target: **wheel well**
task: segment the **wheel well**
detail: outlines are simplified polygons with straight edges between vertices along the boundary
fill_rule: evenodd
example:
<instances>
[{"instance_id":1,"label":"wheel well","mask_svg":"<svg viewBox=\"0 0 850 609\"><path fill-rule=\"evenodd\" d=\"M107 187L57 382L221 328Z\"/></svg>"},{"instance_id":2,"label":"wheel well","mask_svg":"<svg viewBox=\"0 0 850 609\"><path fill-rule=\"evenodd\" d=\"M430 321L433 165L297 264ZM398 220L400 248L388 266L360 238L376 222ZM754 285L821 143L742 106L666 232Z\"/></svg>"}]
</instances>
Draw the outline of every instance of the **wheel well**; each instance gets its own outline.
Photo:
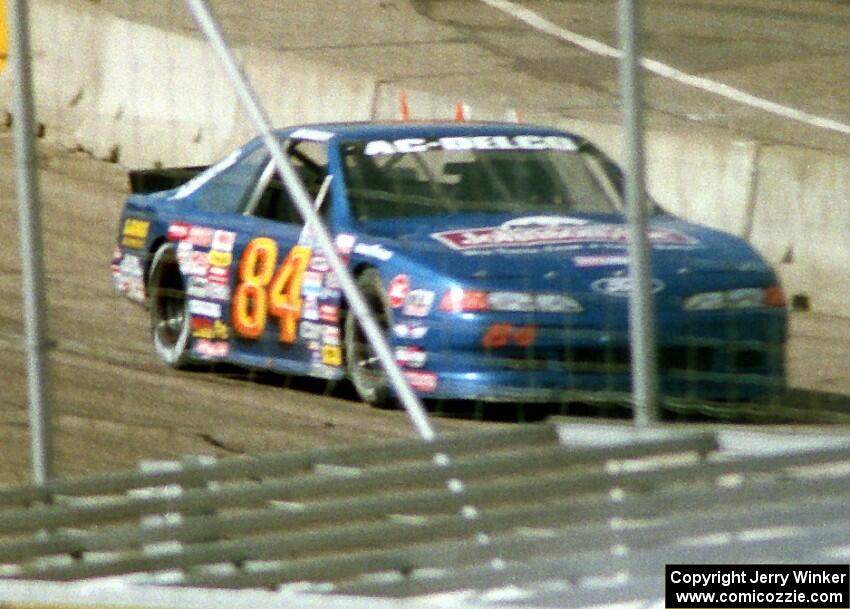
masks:
<instances>
[{"instance_id":1,"label":"wheel well","mask_svg":"<svg viewBox=\"0 0 850 609\"><path fill-rule=\"evenodd\" d=\"M153 241L149 250L146 255L146 258L144 263L143 278L145 287L147 288L151 267L155 254L162 245L168 241L165 237L159 237Z\"/></svg>"},{"instance_id":2,"label":"wheel well","mask_svg":"<svg viewBox=\"0 0 850 609\"><path fill-rule=\"evenodd\" d=\"M145 304L147 308L151 308L151 296L149 288L150 277L150 273L152 269L152 264L157 251L168 241L165 237L160 237L152 243L150 250L147 253L144 263L143 278L145 293Z\"/></svg>"},{"instance_id":3,"label":"wheel well","mask_svg":"<svg viewBox=\"0 0 850 609\"><path fill-rule=\"evenodd\" d=\"M368 263L363 262L359 264L351 269L351 274L355 280L367 270L375 268L374 266ZM349 307L347 299L344 293L345 292L341 292L340 311L348 311Z\"/></svg>"},{"instance_id":4,"label":"wheel well","mask_svg":"<svg viewBox=\"0 0 850 609\"><path fill-rule=\"evenodd\" d=\"M345 340L346 325L345 321L349 312L349 304L345 294L341 289L339 312L339 323L341 340ZM368 263L363 262L350 269L352 276L355 280L366 271L375 267Z\"/></svg>"}]
</instances>

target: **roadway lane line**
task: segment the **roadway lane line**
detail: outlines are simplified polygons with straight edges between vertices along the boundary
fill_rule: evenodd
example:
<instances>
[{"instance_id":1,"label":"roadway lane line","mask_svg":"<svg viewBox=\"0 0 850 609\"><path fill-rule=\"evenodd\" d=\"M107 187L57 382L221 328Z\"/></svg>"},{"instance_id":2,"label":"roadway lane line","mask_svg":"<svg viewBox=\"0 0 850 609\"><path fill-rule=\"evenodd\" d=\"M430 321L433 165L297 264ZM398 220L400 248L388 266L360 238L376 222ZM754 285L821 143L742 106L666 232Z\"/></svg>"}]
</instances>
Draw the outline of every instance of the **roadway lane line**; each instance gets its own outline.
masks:
<instances>
[{"instance_id":1,"label":"roadway lane line","mask_svg":"<svg viewBox=\"0 0 850 609\"><path fill-rule=\"evenodd\" d=\"M831 119L818 116L759 97L725 84L702 77L689 74L656 60L646 58L642 58L640 63L643 68L659 76L730 99L734 101L769 113L816 127L850 135L850 125ZM562 28L529 9L509 0L479 0L484 4L501 11L541 32L555 37L595 54L619 59L622 55L619 50L604 43Z\"/></svg>"}]
</instances>

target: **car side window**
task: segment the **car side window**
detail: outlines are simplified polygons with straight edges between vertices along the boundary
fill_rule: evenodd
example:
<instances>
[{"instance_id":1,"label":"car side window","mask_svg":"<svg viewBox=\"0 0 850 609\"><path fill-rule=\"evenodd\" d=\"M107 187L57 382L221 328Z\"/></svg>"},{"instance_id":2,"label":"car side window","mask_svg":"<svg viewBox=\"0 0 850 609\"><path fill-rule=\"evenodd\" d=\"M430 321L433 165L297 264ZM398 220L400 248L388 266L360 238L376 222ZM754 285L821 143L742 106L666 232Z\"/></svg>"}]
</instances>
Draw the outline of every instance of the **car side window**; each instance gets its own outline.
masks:
<instances>
[{"instance_id":1,"label":"car side window","mask_svg":"<svg viewBox=\"0 0 850 609\"><path fill-rule=\"evenodd\" d=\"M243 209L252 190L268 161L268 153L263 145L258 145L248 152L239 160L210 180L206 196L199 198L197 205L199 209L210 212L227 213L238 213Z\"/></svg>"},{"instance_id":2,"label":"car side window","mask_svg":"<svg viewBox=\"0 0 850 609\"><path fill-rule=\"evenodd\" d=\"M246 213L253 216L290 224L304 224L288 191L283 184L279 174L270 161L266 166L256 183L256 187L247 204ZM315 199L327 174L326 152L323 145L313 142L302 141L289 143L287 153L290 163L301 179L311 197Z\"/></svg>"},{"instance_id":3,"label":"car side window","mask_svg":"<svg viewBox=\"0 0 850 609\"><path fill-rule=\"evenodd\" d=\"M302 220L292 200L283 184L276 169L268 181L258 199L252 215L256 217L292 224L301 224Z\"/></svg>"}]
</instances>

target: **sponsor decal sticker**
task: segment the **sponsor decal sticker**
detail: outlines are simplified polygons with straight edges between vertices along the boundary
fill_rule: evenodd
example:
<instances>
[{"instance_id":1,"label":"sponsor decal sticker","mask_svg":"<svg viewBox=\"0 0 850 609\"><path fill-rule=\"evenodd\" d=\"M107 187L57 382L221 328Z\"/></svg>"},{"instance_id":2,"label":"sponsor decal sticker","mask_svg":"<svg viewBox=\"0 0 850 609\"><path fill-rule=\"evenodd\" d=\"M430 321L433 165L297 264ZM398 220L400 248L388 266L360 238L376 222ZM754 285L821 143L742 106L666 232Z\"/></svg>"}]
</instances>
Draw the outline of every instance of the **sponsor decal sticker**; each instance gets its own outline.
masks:
<instances>
[{"instance_id":1,"label":"sponsor decal sticker","mask_svg":"<svg viewBox=\"0 0 850 609\"><path fill-rule=\"evenodd\" d=\"M229 283L229 268L225 267L213 266L208 269L207 277L208 281L212 283L225 284Z\"/></svg>"},{"instance_id":2,"label":"sponsor decal sticker","mask_svg":"<svg viewBox=\"0 0 850 609\"><path fill-rule=\"evenodd\" d=\"M338 253L345 256L349 255L352 251L356 240L356 236L349 234L340 234L336 236L335 243Z\"/></svg>"},{"instance_id":3,"label":"sponsor decal sticker","mask_svg":"<svg viewBox=\"0 0 850 609\"><path fill-rule=\"evenodd\" d=\"M337 323L339 315L339 309L336 305L326 304L322 304L319 308L319 319L324 322L331 323Z\"/></svg>"},{"instance_id":4,"label":"sponsor decal sticker","mask_svg":"<svg viewBox=\"0 0 850 609\"><path fill-rule=\"evenodd\" d=\"M450 248L458 251L535 246L555 244L613 243L611 244L628 244L628 227L624 224L600 224L576 225L567 218L561 223L552 222L551 220L541 224L517 224L515 220L499 226L456 230L433 233L431 237ZM698 243L696 239L677 230L660 228L649 228L648 239L655 244L694 245Z\"/></svg>"},{"instance_id":5,"label":"sponsor decal sticker","mask_svg":"<svg viewBox=\"0 0 850 609\"><path fill-rule=\"evenodd\" d=\"M327 287L324 287L318 294L319 299L323 301L334 302L338 302L340 295L340 290Z\"/></svg>"},{"instance_id":6,"label":"sponsor decal sticker","mask_svg":"<svg viewBox=\"0 0 850 609\"><path fill-rule=\"evenodd\" d=\"M190 276L189 275L187 283L187 293L190 297L201 298L205 298L209 295L207 290L208 284L206 277Z\"/></svg>"},{"instance_id":7,"label":"sponsor decal sticker","mask_svg":"<svg viewBox=\"0 0 850 609\"><path fill-rule=\"evenodd\" d=\"M126 281L126 293L128 298L136 303L143 304L145 303L145 286L143 280L140 278L133 278Z\"/></svg>"},{"instance_id":8,"label":"sponsor decal sticker","mask_svg":"<svg viewBox=\"0 0 850 609\"><path fill-rule=\"evenodd\" d=\"M193 250L192 245L184 241L179 241L177 244L176 256L180 270L185 274L187 271L189 264L189 260L190 254Z\"/></svg>"},{"instance_id":9,"label":"sponsor decal sticker","mask_svg":"<svg viewBox=\"0 0 850 609\"><path fill-rule=\"evenodd\" d=\"M323 277L321 273L314 271L306 271L303 276L302 287L303 292L318 293L321 291L323 282Z\"/></svg>"},{"instance_id":10,"label":"sponsor decal sticker","mask_svg":"<svg viewBox=\"0 0 850 609\"><path fill-rule=\"evenodd\" d=\"M566 216L538 215L512 219L505 222L501 225L504 228L515 228L536 227L553 226L574 225L579 226L589 224L589 220Z\"/></svg>"},{"instance_id":11,"label":"sponsor decal sticker","mask_svg":"<svg viewBox=\"0 0 850 609\"><path fill-rule=\"evenodd\" d=\"M342 365L342 350L337 346L324 345L321 350L322 356L322 363L331 366L338 366Z\"/></svg>"},{"instance_id":12,"label":"sponsor decal sticker","mask_svg":"<svg viewBox=\"0 0 850 609\"><path fill-rule=\"evenodd\" d=\"M526 134L510 136L473 136L445 137L436 139L414 138L405 138L392 141L384 140L374 140L367 143L364 150L364 154L369 156L425 152L432 150L459 151L478 150L555 150L569 152L577 151L577 145L573 139L567 136Z\"/></svg>"},{"instance_id":13,"label":"sponsor decal sticker","mask_svg":"<svg viewBox=\"0 0 850 609\"><path fill-rule=\"evenodd\" d=\"M328 272L330 268L329 264L325 256L322 255L318 256L313 256L310 262L309 266L309 270L324 273Z\"/></svg>"},{"instance_id":14,"label":"sponsor decal sticker","mask_svg":"<svg viewBox=\"0 0 850 609\"><path fill-rule=\"evenodd\" d=\"M388 295L389 303L391 308L399 308L404 304L410 292L410 278L406 275L396 275L390 282L388 286Z\"/></svg>"},{"instance_id":15,"label":"sponsor decal sticker","mask_svg":"<svg viewBox=\"0 0 850 609\"><path fill-rule=\"evenodd\" d=\"M319 308L317 296L307 295L303 298L302 311L302 317L303 319L315 321L319 319Z\"/></svg>"},{"instance_id":16,"label":"sponsor decal sticker","mask_svg":"<svg viewBox=\"0 0 850 609\"><path fill-rule=\"evenodd\" d=\"M143 279L143 272L141 258L131 254L127 254L111 265L113 276L113 285L116 291L123 293L132 301L140 303L144 303L145 299L145 287Z\"/></svg>"},{"instance_id":17,"label":"sponsor decal sticker","mask_svg":"<svg viewBox=\"0 0 850 609\"><path fill-rule=\"evenodd\" d=\"M633 287L631 277L625 276L611 276L594 281L591 285L591 289L596 292L612 296L621 297L629 297ZM664 289L665 285L660 279L652 278L651 285L651 293L657 293Z\"/></svg>"},{"instance_id":18,"label":"sponsor decal sticker","mask_svg":"<svg viewBox=\"0 0 850 609\"><path fill-rule=\"evenodd\" d=\"M218 301L228 301L231 297L231 292L228 285L208 282L207 287L207 298Z\"/></svg>"},{"instance_id":19,"label":"sponsor decal sticker","mask_svg":"<svg viewBox=\"0 0 850 609\"><path fill-rule=\"evenodd\" d=\"M290 137L294 139L301 139L319 142L323 142L328 140L333 137L333 133L325 131L309 128L299 128L291 133Z\"/></svg>"},{"instance_id":20,"label":"sponsor decal sticker","mask_svg":"<svg viewBox=\"0 0 850 609\"><path fill-rule=\"evenodd\" d=\"M584 256L576 256L572 259L576 267L594 267L605 266L628 265L629 261L629 257L624 255L588 255Z\"/></svg>"},{"instance_id":21,"label":"sponsor decal sticker","mask_svg":"<svg viewBox=\"0 0 850 609\"><path fill-rule=\"evenodd\" d=\"M424 367L427 361L427 354L421 347L405 346L395 348L395 357L400 366L408 368L420 368Z\"/></svg>"},{"instance_id":22,"label":"sponsor decal sticker","mask_svg":"<svg viewBox=\"0 0 850 609\"><path fill-rule=\"evenodd\" d=\"M353 253L363 256L377 259L385 262L389 260L393 257L393 253L385 248L380 244L369 244L359 243L353 249Z\"/></svg>"},{"instance_id":23,"label":"sponsor decal sticker","mask_svg":"<svg viewBox=\"0 0 850 609\"><path fill-rule=\"evenodd\" d=\"M220 304L196 299L190 299L189 304L189 309L191 314L218 319L221 318L222 310Z\"/></svg>"},{"instance_id":24,"label":"sponsor decal sticker","mask_svg":"<svg viewBox=\"0 0 850 609\"><path fill-rule=\"evenodd\" d=\"M325 277L325 287L331 290L340 290L340 284L336 273L328 272Z\"/></svg>"},{"instance_id":25,"label":"sponsor decal sticker","mask_svg":"<svg viewBox=\"0 0 850 609\"><path fill-rule=\"evenodd\" d=\"M228 267L232 262L232 253L215 250L210 250L208 256L210 265L218 267Z\"/></svg>"},{"instance_id":26,"label":"sponsor decal sticker","mask_svg":"<svg viewBox=\"0 0 850 609\"><path fill-rule=\"evenodd\" d=\"M206 276L210 267L209 262L208 253L192 250L185 253L182 259L178 254L178 263L182 272L187 275Z\"/></svg>"},{"instance_id":27,"label":"sponsor decal sticker","mask_svg":"<svg viewBox=\"0 0 850 609\"><path fill-rule=\"evenodd\" d=\"M229 331L227 326L220 320L215 320L204 317L193 316L191 320L192 336L196 338L212 340L227 340L229 337Z\"/></svg>"},{"instance_id":28,"label":"sponsor decal sticker","mask_svg":"<svg viewBox=\"0 0 850 609\"><path fill-rule=\"evenodd\" d=\"M317 323L306 321L302 321L299 329L300 337L307 341L312 341L317 340L321 337L324 326Z\"/></svg>"},{"instance_id":29,"label":"sponsor decal sticker","mask_svg":"<svg viewBox=\"0 0 850 609\"><path fill-rule=\"evenodd\" d=\"M190 224L183 222L174 222L169 225L167 233L167 239L174 241L182 241L188 237L191 226Z\"/></svg>"},{"instance_id":30,"label":"sponsor decal sticker","mask_svg":"<svg viewBox=\"0 0 850 609\"><path fill-rule=\"evenodd\" d=\"M123 276L130 277L135 277L139 278L143 276L143 271L141 258L131 254L127 254L122 259L120 265L120 272Z\"/></svg>"},{"instance_id":31,"label":"sponsor decal sticker","mask_svg":"<svg viewBox=\"0 0 850 609\"><path fill-rule=\"evenodd\" d=\"M213 234L211 246L213 250L217 250L223 252L232 252L235 243L236 233L231 231L221 230L215 230Z\"/></svg>"},{"instance_id":32,"label":"sponsor decal sticker","mask_svg":"<svg viewBox=\"0 0 850 609\"><path fill-rule=\"evenodd\" d=\"M340 331L338 326L323 326L321 334L323 345L340 346Z\"/></svg>"},{"instance_id":33,"label":"sponsor decal sticker","mask_svg":"<svg viewBox=\"0 0 850 609\"><path fill-rule=\"evenodd\" d=\"M189 229L189 233L186 240L196 246L206 248L211 245L213 232L210 228L199 226L191 226Z\"/></svg>"},{"instance_id":34,"label":"sponsor decal sticker","mask_svg":"<svg viewBox=\"0 0 850 609\"><path fill-rule=\"evenodd\" d=\"M194 341L193 350L199 356L216 358L219 357L224 357L228 355L230 347L228 341L223 341L204 339L198 339Z\"/></svg>"},{"instance_id":35,"label":"sponsor decal sticker","mask_svg":"<svg viewBox=\"0 0 850 609\"><path fill-rule=\"evenodd\" d=\"M393 332L397 337L405 339L411 339L415 340L424 338L428 332L428 327L424 325L416 323L400 323L393 326Z\"/></svg>"},{"instance_id":36,"label":"sponsor decal sticker","mask_svg":"<svg viewBox=\"0 0 850 609\"><path fill-rule=\"evenodd\" d=\"M418 392L429 393L434 392L437 388L437 374L432 372L415 371L410 370L404 371L404 375L413 390Z\"/></svg>"},{"instance_id":37,"label":"sponsor decal sticker","mask_svg":"<svg viewBox=\"0 0 850 609\"><path fill-rule=\"evenodd\" d=\"M429 314L433 305L434 297L434 291L418 289L410 292L404 302L403 314L415 317L423 317Z\"/></svg>"},{"instance_id":38,"label":"sponsor decal sticker","mask_svg":"<svg viewBox=\"0 0 850 609\"><path fill-rule=\"evenodd\" d=\"M146 220L142 220L137 218L127 218L124 223L122 231L122 238L121 245L128 248L137 249L143 248L147 236L149 231L150 222Z\"/></svg>"},{"instance_id":39,"label":"sponsor decal sticker","mask_svg":"<svg viewBox=\"0 0 850 609\"><path fill-rule=\"evenodd\" d=\"M537 327L533 325L516 326L506 323L497 323L491 325L482 338L482 346L488 349L493 349L500 348L512 343L522 347L527 347L531 345L535 342L537 334Z\"/></svg>"}]
</instances>

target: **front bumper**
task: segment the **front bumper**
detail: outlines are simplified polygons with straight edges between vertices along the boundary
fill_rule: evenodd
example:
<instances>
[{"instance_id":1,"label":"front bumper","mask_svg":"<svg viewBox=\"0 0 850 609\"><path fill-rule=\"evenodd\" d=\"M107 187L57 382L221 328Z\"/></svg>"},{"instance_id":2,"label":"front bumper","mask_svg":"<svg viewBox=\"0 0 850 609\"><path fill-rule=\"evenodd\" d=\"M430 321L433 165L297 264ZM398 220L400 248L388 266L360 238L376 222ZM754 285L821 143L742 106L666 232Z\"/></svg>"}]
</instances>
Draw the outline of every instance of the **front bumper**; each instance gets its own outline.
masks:
<instances>
[{"instance_id":1,"label":"front bumper","mask_svg":"<svg viewBox=\"0 0 850 609\"><path fill-rule=\"evenodd\" d=\"M494 401L555 402L572 401L606 401L629 402L632 389L631 358L627 328L612 322L582 325L579 320L549 317L535 320L521 315L482 314L454 316L445 315L434 323L421 347L427 354L423 370L436 375L435 387L430 392L421 392L424 397ZM760 310L740 312L702 312L698 314L683 314L658 320L657 360L660 397L720 401L749 401L775 397L785 390L785 371L786 313L781 310ZM495 324L516 328L518 336L534 327L535 339L529 344L504 344L497 348L485 348L482 343ZM416 342L400 340L402 345Z\"/></svg>"}]
</instances>

